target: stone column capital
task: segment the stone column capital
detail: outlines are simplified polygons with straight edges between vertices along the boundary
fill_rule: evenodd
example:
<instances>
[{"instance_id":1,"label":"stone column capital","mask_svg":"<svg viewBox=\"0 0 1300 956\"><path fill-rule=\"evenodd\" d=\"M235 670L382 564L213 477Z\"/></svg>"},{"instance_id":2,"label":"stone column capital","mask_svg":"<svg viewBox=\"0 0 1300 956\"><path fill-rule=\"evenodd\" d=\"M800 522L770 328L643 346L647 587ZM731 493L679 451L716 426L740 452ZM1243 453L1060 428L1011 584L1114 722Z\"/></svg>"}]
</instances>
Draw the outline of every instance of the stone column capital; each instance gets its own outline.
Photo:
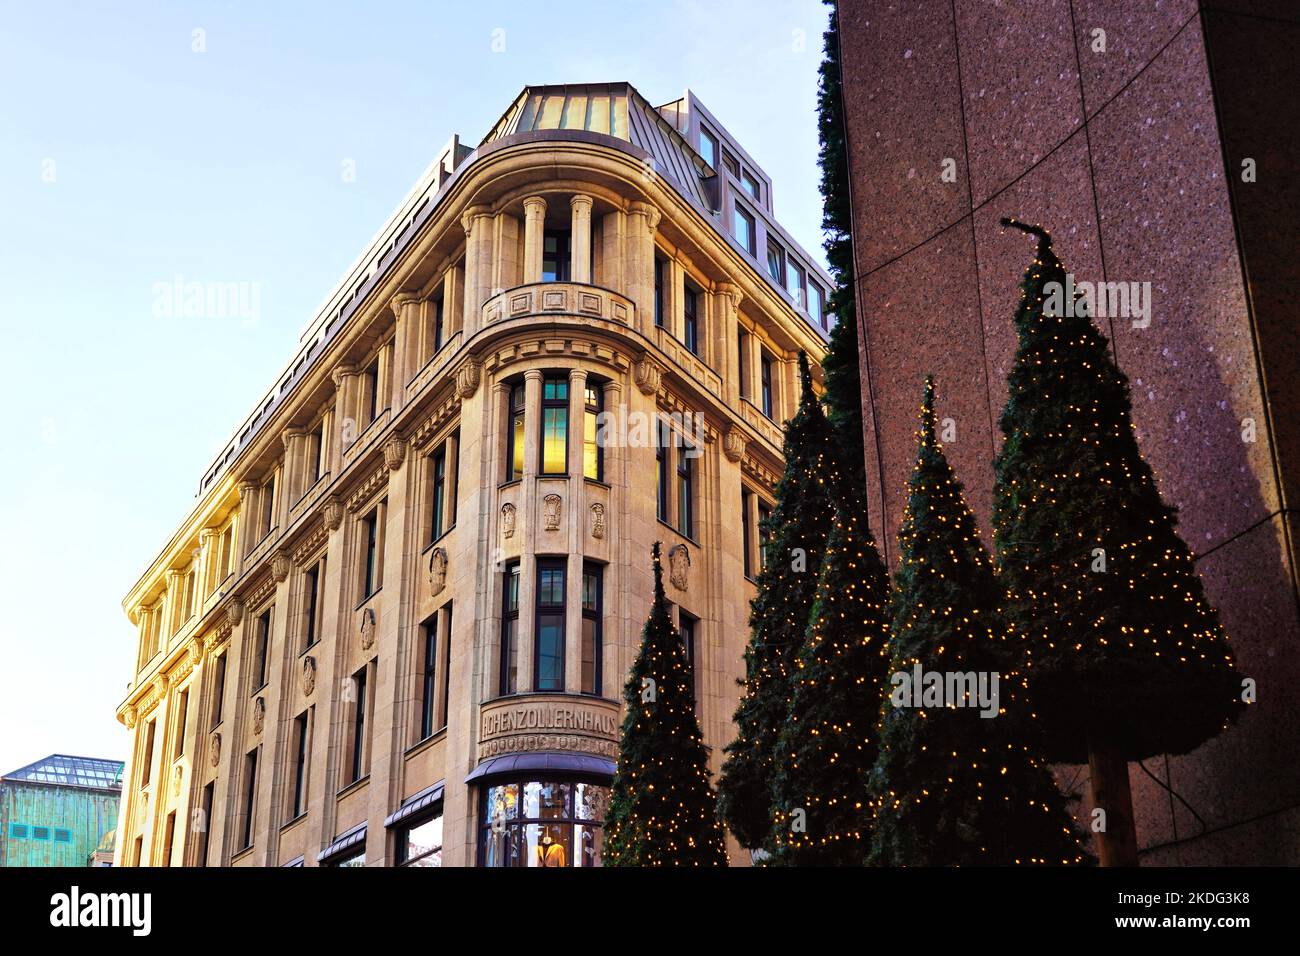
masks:
<instances>
[{"instance_id":1,"label":"stone column capital","mask_svg":"<svg viewBox=\"0 0 1300 956\"><path fill-rule=\"evenodd\" d=\"M717 295L728 303L728 307L733 311L738 308L743 299L743 294L739 287L732 283L728 282L721 282L716 284L714 290Z\"/></svg>"},{"instance_id":2,"label":"stone column capital","mask_svg":"<svg viewBox=\"0 0 1300 956\"><path fill-rule=\"evenodd\" d=\"M530 196L522 200L526 218L539 218L544 216L548 205L546 199L541 196Z\"/></svg>"},{"instance_id":3,"label":"stone column capital","mask_svg":"<svg viewBox=\"0 0 1300 956\"><path fill-rule=\"evenodd\" d=\"M406 306L418 304L421 300L420 294L409 292L399 292L393 296L390 300L389 306L396 320L399 322L403 319L403 310Z\"/></svg>"},{"instance_id":4,"label":"stone column capital","mask_svg":"<svg viewBox=\"0 0 1300 956\"><path fill-rule=\"evenodd\" d=\"M243 480L237 486L237 490L241 503L247 503L260 487L260 483L252 480Z\"/></svg>"},{"instance_id":5,"label":"stone column capital","mask_svg":"<svg viewBox=\"0 0 1300 956\"><path fill-rule=\"evenodd\" d=\"M482 205L471 205L464 210L461 216L460 221L461 226L467 238L471 237L475 224L477 220L491 214L489 207Z\"/></svg>"},{"instance_id":6,"label":"stone column capital","mask_svg":"<svg viewBox=\"0 0 1300 956\"><path fill-rule=\"evenodd\" d=\"M541 382L544 377L544 373L538 369L530 369L525 372L524 377L526 381L532 381Z\"/></svg>"},{"instance_id":7,"label":"stone column capital","mask_svg":"<svg viewBox=\"0 0 1300 956\"><path fill-rule=\"evenodd\" d=\"M280 438L282 444L286 451L292 450L292 444L298 439L305 436L307 433L306 429L300 426L290 426L285 428L281 431Z\"/></svg>"},{"instance_id":8,"label":"stone column capital","mask_svg":"<svg viewBox=\"0 0 1300 956\"><path fill-rule=\"evenodd\" d=\"M357 366L348 362L338 363L331 372L331 377L336 389L341 389L345 379L358 374Z\"/></svg>"},{"instance_id":9,"label":"stone column capital","mask_svg":"<svg viewBox=\"0 0 1300 956\"><path fill-rule=\"evenodd\" d=\"M593 204L593 199L590 195L580 194L574 194L570 199L570 206L574 215L579 215L583 214L590 215Z\"/></svg>"},{"instance_id":10,"label":"stone column capital","mask_svg":"<svg viewBox=\"0 0 1300 956\"><path fill-rule=\"evenodd\" d=\"M641 201L633 201L629 206L629 214L644 217L646 221L646 226L650 231L656 228L661 219L661 214L658 208L652 204Z\"/></svg>"}]
</instances>

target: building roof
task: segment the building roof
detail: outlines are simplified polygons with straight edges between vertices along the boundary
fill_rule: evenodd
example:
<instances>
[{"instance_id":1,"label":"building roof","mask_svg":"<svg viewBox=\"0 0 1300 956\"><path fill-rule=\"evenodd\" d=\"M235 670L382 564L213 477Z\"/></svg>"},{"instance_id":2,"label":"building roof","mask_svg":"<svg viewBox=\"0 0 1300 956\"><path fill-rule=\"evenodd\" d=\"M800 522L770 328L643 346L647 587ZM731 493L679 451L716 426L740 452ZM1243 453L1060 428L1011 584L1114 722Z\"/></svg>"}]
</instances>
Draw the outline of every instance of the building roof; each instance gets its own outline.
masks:
<instances>
[{"instance_id":1,"label":"building roof","mask_svg":"<svg viewBox=\"0 0 1300 956\"><path fill-rule=\"evenodd\" d=\"M0 777L3 781L18 781L60 786L94 789L120 789L124 762L113 760L54 754Z\"/></svg>"}]
</instances>

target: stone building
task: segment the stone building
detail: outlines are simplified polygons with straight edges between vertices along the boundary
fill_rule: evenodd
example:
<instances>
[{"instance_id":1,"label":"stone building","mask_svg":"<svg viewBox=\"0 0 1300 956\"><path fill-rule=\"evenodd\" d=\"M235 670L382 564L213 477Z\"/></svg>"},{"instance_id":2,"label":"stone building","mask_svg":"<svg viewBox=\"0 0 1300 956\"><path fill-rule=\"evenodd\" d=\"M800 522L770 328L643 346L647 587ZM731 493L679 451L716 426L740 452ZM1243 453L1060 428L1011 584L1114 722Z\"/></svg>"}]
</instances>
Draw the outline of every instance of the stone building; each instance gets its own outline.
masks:
<instances>
[{"instance_id":1,"label":"stone building","mask_svg":"<svg viewBox=\"0 0 1300 956\"><path fill-rule=\"evenodd\" d=\"M794 409L798 351L820 358L826 344L828 276L774 221L771 180L692 94L655 108L626 84L526 88L474 151L453 138L305 330L297 353L201 480L196 504L126 597L123 606L140 631L134 679L117 717L133 731L116 855L122 865L596 865L620 719L621 688L650 605L652 542L664 541L675 618L693 661L699 712L716 773L738 695L749 600L762 553L757 527L781 468L781 422Z\"/></svg>"},{"instance_id":2,"label":"stone building","mask_svg":"<svg viewBox=\"0 0 1300 956\"><path fill-rule=\"evenodd\" d=\"M843 0L839 6L851 179L871 517L891 561L914 454L914 408L927 372L939 380L939 417L949 419L956 439L944 444L987 536L990 530L994 458L1016 335L1012 321L1033 241L998 224L1003 215L1041 224L1052 232L1055 251L1080 281L1150 283L1150 316L1121 315L1098 321L1132 387L1134 425L1165 499L1180 508L1180 528L1234 647L1239 669L1257 681L1258 701L1234 728L1187 756L1129 765L1143 864L1295 864L1300 858L1300 636L1295 515L1287 503L1300 486L1300 384L1294 366L1300 192L1293 171L1300 129L1293 121L1300 20L1295 4L1256 0L1217 3L1026 0L944 7ZM1062 784L1086 791L1087 767L1064 769Z\"/></svg>"}]
</instances>

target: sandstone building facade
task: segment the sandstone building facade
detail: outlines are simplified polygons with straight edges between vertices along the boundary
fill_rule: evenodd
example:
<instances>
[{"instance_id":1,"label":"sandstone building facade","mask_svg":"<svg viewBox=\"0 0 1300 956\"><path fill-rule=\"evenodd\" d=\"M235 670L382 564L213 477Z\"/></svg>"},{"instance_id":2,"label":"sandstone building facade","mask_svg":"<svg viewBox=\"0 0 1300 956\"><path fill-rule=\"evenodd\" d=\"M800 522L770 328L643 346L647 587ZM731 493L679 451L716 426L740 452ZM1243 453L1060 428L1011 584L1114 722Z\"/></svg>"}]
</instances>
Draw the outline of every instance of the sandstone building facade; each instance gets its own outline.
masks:
<instances>
[{"instance_id":1,"label":"sandstone building facade","mask_svg":"<svg viewBox=\"0 0 1300 956\"><path fill-rule=\"evenodd\" d=\"M621 691L651 599L650 545L661 539L669 560L669 598L695 668L699 715L717 770L737 700L752 579L763 557L757 528L781 468L781 423L797 401L796 355L822 356L827 334L829 277L774 221L771 181L692 94L655 108L626 84L526 88L474 151L454 137L304 331L300 350L202 479L196 505L126 597L123 606L140 631L133 682L116 715L133 732L116 847L118 865L596 865L619 728Z\"/></svg>"}]
</instances>

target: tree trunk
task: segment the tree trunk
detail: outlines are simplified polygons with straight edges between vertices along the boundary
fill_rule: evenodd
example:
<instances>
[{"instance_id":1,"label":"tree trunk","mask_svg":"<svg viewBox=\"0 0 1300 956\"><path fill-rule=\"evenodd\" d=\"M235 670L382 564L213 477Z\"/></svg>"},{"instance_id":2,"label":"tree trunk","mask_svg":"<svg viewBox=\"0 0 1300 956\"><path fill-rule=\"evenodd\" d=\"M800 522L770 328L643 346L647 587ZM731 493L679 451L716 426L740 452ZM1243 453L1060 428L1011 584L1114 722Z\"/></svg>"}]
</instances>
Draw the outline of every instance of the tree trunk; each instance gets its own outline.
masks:
<instances>
[{"instance_id":1,"label":"tree trunk","mask_svg":"<svg viewBox=\"0 0 1300 956\"><path fill-rule=\"evenodd\" d=\"M1107 867L1138 866L1137 844L1127 760L1121 751L1104 741L1089 740L1090 788L1093 806L1105 810L1104 829L1098 831L1094 828L1100 865Z\"/></svg>"}]
</instances>

